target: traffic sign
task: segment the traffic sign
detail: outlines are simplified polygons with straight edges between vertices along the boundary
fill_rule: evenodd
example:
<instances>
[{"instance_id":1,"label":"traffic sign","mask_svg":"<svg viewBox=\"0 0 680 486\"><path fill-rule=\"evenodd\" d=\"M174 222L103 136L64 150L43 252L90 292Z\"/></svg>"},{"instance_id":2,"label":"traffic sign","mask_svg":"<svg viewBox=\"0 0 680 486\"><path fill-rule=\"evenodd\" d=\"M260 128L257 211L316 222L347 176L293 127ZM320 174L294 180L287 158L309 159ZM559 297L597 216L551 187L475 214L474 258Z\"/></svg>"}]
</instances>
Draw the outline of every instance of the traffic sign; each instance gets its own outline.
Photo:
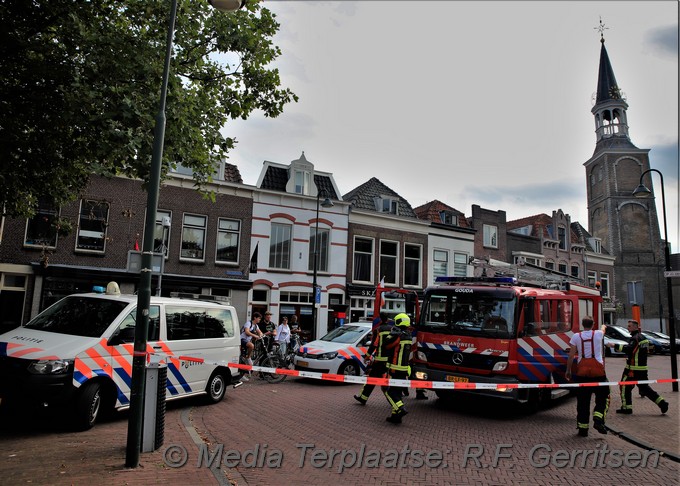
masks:
<instances>
[{"instance_id":1,"label":"traffic sign","mask_svg":"<svg viewBox=\"0 0 680 486\"><path fill-rule=\"evenodd\" d=\"M680 277L680 270L677 270L673 271L664 271L664 276L665 278Z\"/></svg>"}]
</instances>

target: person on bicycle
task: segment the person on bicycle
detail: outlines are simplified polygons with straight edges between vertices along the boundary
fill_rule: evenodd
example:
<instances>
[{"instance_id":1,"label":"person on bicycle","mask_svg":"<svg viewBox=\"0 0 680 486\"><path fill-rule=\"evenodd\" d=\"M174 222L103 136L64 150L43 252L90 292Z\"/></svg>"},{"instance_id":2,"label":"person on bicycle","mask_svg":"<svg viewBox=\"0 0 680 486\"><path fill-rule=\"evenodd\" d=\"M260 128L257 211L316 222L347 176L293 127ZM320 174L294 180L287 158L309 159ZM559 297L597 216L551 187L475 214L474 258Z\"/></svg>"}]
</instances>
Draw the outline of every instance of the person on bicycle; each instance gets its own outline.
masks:
<instances>
[{"instance_id":1,"label":"person on bicycle","mask_svg":"<svg viewBox=\"0 0 680 486\"><path fill-rule=\"evenodd\" d=\"M246 363L251 366L253 365L252 359L252 355L254 348L253 339L262 339L263 334L259 327L259 323L262 318L261 314L257 312L254 312L250 321L247 321L244 325L240 337L241 341L241 345L246 351ZM243 375L242 379L248 380Z\"/></svg>"},{"instance_id":2,"label":"person on bicycle","mask_svg":"<svg viewBox=\"0 0 680 486\"><path fill-rule=\"evenodd\" d=\"M277 327L275 323L271 319L272 314L270 311L266 311L264 317L261 322L258 323L261 333L262 331L263 335L269 336L269 339L265 341L267 344L267 351L270 352L274 341L276 340L277 331Z\"/></svg>"},{"instance_id":3,"label":"person on bicycle","mask_svg":"<svg viewBox=\"0 0 680 486\"><path fill-rule=\"evenodd\" d=\"M291 331L289 326L287 317L282 317L282 320L276 330L276 337L279 347L282 358L286 357L288 344L290 343Z\"/></svg>"}]
</instances>

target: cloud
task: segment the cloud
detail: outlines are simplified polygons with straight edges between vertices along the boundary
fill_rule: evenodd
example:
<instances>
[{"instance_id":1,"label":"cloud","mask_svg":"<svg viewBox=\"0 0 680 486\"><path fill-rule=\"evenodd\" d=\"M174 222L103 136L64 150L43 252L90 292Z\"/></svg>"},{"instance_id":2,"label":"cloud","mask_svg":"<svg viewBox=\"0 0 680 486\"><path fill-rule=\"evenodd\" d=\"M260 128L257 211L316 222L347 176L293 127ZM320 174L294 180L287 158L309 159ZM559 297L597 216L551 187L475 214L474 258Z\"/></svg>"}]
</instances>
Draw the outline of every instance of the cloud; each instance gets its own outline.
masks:
<instances>
[{"instance_id":1,"label":"cloud","mask_svg":"<svg viewBox=\"0 0 680 486\"><path fill-rule=\"evenodd\" d=\"M662 57L668 57L674 59L678 59L678 24L653 29L646 34L645 40L650 46L653 52L658 53Z\"/></svg>"},{"instance_id":2,"label":"cloud","mask_svg":"<svg viewBox=\"0 0 680 486\"><path fill-rule=\"evenodd\" d=\"M674 141L666 144L655 145L650 152L650 163L651 167L659 170L664 175L665 183L673 180L677 181L678 173L679 154L678 149L678 139Z\"/></svg>"}]
</instances>

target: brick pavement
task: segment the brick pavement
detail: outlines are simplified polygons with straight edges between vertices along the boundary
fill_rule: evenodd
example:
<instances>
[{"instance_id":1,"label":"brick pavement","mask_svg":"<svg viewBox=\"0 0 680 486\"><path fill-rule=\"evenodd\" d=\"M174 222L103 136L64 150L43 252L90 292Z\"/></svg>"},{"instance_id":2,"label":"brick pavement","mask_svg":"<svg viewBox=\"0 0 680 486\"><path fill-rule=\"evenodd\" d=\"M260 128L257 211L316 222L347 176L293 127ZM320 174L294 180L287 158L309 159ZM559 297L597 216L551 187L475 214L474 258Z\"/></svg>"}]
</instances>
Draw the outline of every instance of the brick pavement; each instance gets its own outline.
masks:
<instances>
[{"instance_id":1,"label":"brick pavement","mask_svg":"<svg viewBox=\"0 0 680 486\"><path fill-rule=\"evenodd\" d=\"M58 415L0 416L0 484L77 484L98 483L122 485L162 484L251 484L410 484L524 484L541 482L583 484L594 483L607 484L676 484L680 465L662 456L657 467L623 467L591 465L572 467L543 463L540 453L564 451L584 450L593 453L604 449L641 454L645 449L611 433L604 436L592 431L588 439L575 436L575 401L571 397L530 416L515 412L504 402L463 398L450 405L433 398L424 402L406 398L410 413L400 427L384 423L389 408L378 388L365 408L355 403L351 396L358 387L291 379L277 386L255 381L230 391L224 402L213 406L201 406L196 399L170 403L166 417L165 442L159 451L142 454L138 469L124 468L127 417L124 413L83 433L70 432ZM671 403L668 415L662 416L651 401L634 397L634 416L609 415L608 425L656 448L680 454L678 435L680 398L668 385L654 385ZM300 468L301 444L313 444L318 453L327 453L333 449L376 451L384 456L392 449L400 453L406 446L432 453L442 451L448 467L353 467L339 473L339 458L328 467L313 467L310 449L305 457L305 464ZM243 456L259 444L260 456L276 466L276 452L281 451L280 467L249 467L243 462L236 468L211 469L196 466L200 444L207 444L213 452L218 444ZM183 467L170 468L163 457L172 445L185 448L190 458ZM650 358L650 377L668 377L669 356ZM608 359L609 380L619 379L623 359ZM612 390L612 412L620 403L617 390ZM483 451L476 464L471 454ZM509 457L499 456L494 464L496 449Z\"/></svg>"}]
</instances>

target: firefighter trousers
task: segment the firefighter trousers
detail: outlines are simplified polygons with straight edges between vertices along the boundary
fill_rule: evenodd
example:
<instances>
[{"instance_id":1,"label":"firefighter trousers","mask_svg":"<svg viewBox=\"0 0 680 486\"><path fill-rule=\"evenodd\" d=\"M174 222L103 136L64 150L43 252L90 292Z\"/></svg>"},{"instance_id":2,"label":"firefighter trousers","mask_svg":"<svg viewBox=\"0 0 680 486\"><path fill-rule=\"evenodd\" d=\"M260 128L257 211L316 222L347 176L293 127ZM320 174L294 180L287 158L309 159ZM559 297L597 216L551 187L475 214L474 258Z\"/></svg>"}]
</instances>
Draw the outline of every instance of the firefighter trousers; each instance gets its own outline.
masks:
<instances>
[{"instance_id":1,"label":"firefighter trousers","mask_svg":"<svg viewBox=\"0 0 680 486\"><path fill-rule=\"evenodd\" d=\"M372 364L369 372L368 377L378 378L382 378L387 372L387 361L382 361L374 360ZM372 392L376 385L366 383L362 389L359 395L363 400L368 400Z\"/></svg>"},{"instance_id":2,"label":"firefighter trousers","mask_svg":"<svg viewBox=\"0 0 680 486\"><path fill-rule=\"evenodd\" d=\"M621 382L644 380L648 380L648 370L634 370L624 369ZM632 392L635 385L622 385L620 386L622 409L632 410ZM640 395L651 400L658 405L663 401L663 398L647 384L639 384L637 385Z\"/></svg>"},{"instance_id":3,"label":"firefighter trousers","mask_svg":"<svg viewBox=\"0 0 680 486\"><path fill-rule=\"evenodd\" d=\"M402 410L404 406L402 399L404 387L391 386L386 390L384 392L386 397L392 408L392 412L393 414L400 410ZM389 374L391 379L408 379L408 371L393 371Z\"/></svg>"},{"instance_id":4,"label":"firefighter trousers","mask_svg":"<svg viewBox=\"0 0 680 486\"><path fill-rule=\"evenodd\" d=\"M589 426L591 399L593 393L595 396L595 405L593 411L593 421L604 424L610 401L610 390L609 386L600 386L596 387L588 386L577 388L576 392L577 400L577 428L588 430ZM599 377L584 377L574 376L574 381L578 383L607 382L607 377L604 375Z\"/></svg>"}]
</instances>

